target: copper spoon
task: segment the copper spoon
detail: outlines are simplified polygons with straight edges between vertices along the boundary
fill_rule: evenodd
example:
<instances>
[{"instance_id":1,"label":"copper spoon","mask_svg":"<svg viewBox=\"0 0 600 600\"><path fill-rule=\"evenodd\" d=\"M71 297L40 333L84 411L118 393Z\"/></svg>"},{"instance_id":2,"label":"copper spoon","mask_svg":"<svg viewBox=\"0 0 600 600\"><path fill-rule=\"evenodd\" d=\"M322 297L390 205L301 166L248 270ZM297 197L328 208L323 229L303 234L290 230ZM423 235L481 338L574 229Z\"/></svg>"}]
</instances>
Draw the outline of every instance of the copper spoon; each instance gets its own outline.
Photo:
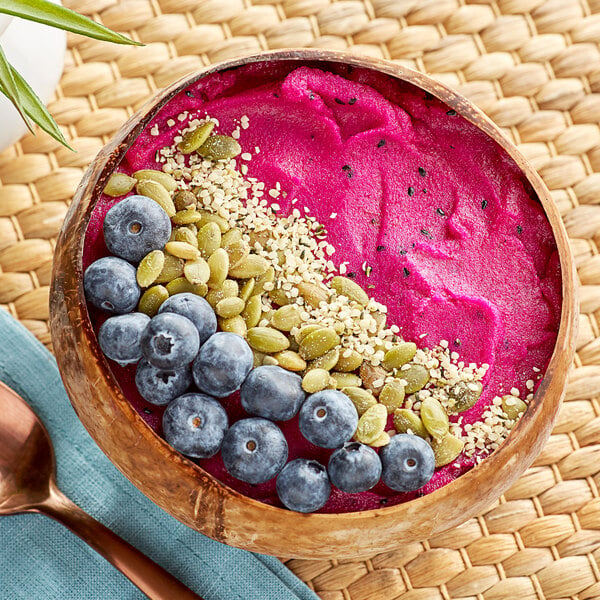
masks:
<instances>
[{"instance_id":1,"label":"copper spoon","mask_svg":"<svg viewBox=\"0 0 600 600\"><path fill-rule=\"evenodd\" d=\"M64 495L57 487L55 475L55 459L51 441L44 426L27 403L14 391L0 381L0 515L34 512L45 514L66 526L110 562L147 596L154 600L203 600L161 567L106 527L91 517Z\"/></svg>"}]
</instances>

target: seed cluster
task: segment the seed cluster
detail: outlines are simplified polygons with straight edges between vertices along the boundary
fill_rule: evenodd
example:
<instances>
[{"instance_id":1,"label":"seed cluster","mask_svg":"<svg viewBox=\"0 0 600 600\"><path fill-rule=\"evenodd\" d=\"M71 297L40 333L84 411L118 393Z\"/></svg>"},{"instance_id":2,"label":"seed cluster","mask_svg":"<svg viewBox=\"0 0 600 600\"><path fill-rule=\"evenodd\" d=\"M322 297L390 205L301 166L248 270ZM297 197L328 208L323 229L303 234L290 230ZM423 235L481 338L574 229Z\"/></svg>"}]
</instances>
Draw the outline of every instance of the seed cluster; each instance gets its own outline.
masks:
<instances>
[{"instance_id":1,"label":"seed cluster","mask_svg":"<svg viewBox=\"0 0 600 600\"><path fill-rule=\"evenodd\" d=\"M387 444L395 433L411 433L428 439L434 450L437 467L453 462L461 452L480 460L499 446L526 406L513 389L510 396L495 399L478 423L462 425L462 415L450 422L449 418L471 408L479 399L488 365L464 364L443 339L438 347L421 349L399 337L399 327L386 324L387 308L370 297L352 279L344 262L337 269L331 258L336 249L327 241L327 229L304 209L294 206L288 216L279 216L280 206L273 200L286 195L279 184L266 191L265 184L247 175L251 152L242 152L238 142L240 130L249 128L249 117L242 116L231 137L211 134L219 124L215 118L191 119L187 112L176 117L179 122L189 121L169 145L156 152L163 171L144 170L133 174L114 173L104 192L117 197L134 189L158 202L172 219L173 232L163 251L152 251L138 266L138 283L145 289L138 309L152 316L169 296L187 290L205 297L218 315L219 329L244 335L254 352L254 365L273 364L302 374L304 391L312 393L328 388L341 389L354 402L360 417L355 439L376 448ZM365 263L361 269L370 276L372 268ZM150 135L161 133L155 124ZM166 125L175 126L173 118Z\"/></svg>"}]
</instances>

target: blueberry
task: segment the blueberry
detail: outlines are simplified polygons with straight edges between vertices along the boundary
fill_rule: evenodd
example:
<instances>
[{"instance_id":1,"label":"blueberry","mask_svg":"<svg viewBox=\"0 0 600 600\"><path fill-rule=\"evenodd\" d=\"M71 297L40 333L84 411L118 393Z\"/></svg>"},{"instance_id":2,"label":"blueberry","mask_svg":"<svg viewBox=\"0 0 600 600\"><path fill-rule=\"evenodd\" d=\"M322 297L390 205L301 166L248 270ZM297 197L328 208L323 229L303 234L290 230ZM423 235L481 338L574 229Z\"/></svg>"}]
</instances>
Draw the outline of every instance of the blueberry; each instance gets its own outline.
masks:
<instances>
[{"instance_id":1,"label":"blueberry","mask_svg":"<svg viewBox=\"0 0 600 600\"><path fill-rule=\"evenodd\" d=\"M254 417L238 421L231 426L225 435L221 450L221 454L225 468L234 477L242 481L252 484L259 484L275 477L286 463L288 455L288 446L285 438L279 427L269 420Z\"/></svg>"},{"instance_id":2,"label":"blueberry","mask_svg":"<svg viewBox=\"0 0 600 600\"><path fill-rule=\"evenodd\" d=\"M358 442L349 442L331 454L328 465L328 472L331 483L343 492L352 493L357 493L369 490L378 483L381 475L382 467L378 454L370 447Z\"/></svg>"},{"instance_id":3,"label":"blueberry","mask_svg":"<svg viewBox=\"0 0 600 600\"><path fill-rule=\"evenodd\" d=\"M98 339L100 347L106 356L122 365L138 362L142 355L140 342L142 333L150 320L150 316L137 312L127 314L114 316L106 320L101 326L98 333Z\"/></svg>"},{"instance_id":4,"label":"blueberry","mask_svg":"<svg viewBox=\"0 0 600 600\"><path fill-rule=\"evenodd\" d=\"M355 432L358 422L358 415L355 407L349 397L337 390L324 390L309 396L301 407L299 415L299 427L301 432L307 440L318 446L326 448L338 448L351 438Z\"/></svg>"},{"instance_id":5,"label":"blueberry","mask_svg":"<svg viewBox=\"0 0 600 600\"><path fill-rule=\"evenodd\" d=\"M208 458L216 454L219 450L228 427L228 418L224 409L218 401L207 395L196 393L189 393L178 397L169 404L163 415L163 431L166 441L176 450L187 456L198 458Z\"/></svg>"},{"instance_id":6,"label":"blueberry","mask_svg":"<svg viewBox=\"0 0 600 600\"><path fill-rule=\"evenodd\" d=\"M125 260L112 256L108 256L97 260L87 267L84 273L83 282L86 298L96 307L113 314L122 314L131 312L135 309L139 300L141 291L136 279L136 269Z\"/></svg>"},{"instance_id":7,"label":"blueberry","mask_svg":"<svg viewBox=\"0 0 600 600\"><path fill-rule=\"evenodd\" d=\"M213 335L202 345L192 366L192 371L195 383L200 390L206 393L220 398L228 396L240 388L253 366L253 355L251 349L243 338L237 334L226 332L220 332Z\"/></svg>"},{"instance_id":8,"label":"blueberry","mask_svg":"<svg viewBox=\"0 0 600 600\"><path fill-rule=\"evenodd\" d=\"M143 355L151 364L159 368L166 369L180 368L191 362L196 357L199 347L199 336L197 330L192 322L183 316L172 313L162 313L152 318L142 334L141 345Z\"/></svg>"},{"instance_id":9,"label":"blueberry","mask_svg":"<svg viewBox=\"0 0 600 600\"><path fill-rule=\"evenodd\" d=\"M276 488L280 501L289 509L304 513L312 512L322 507L328 500L331 490L331 485L325 467L317 461L299 458L291 461L283 468L276 481Z\"/></svg>"},{"instance_id":10,"label":"blueberry","mask_svg":"<svg viewBox=\"0 0 600 600\"><path fill-rule=\"evenodd\" d=\"M112 207L106 214L103 225L104 239L107 247L111 253L131 262L137 263L152 250L162 249L169 240L171 233L171 222L169 216L156 202L145 196L133 195L121 201Z\"/></svg>"},{"instance_id":11,"label":"blueberry","mask_svg":"<svg viewBox=\"0 0 600 600\"><path fill-rule=\"evenodd\" d=\"M191 372L188 366L180 369L160 369L153 366L145 360L141 360L138 365L136 372L135 379L136 386L140 394L147 402L160 406L165 405L178 396L182 394L189 388L192 383L192 377Z\"/></svg>"},{"instance_id":12,"label":"blueberry","mask_svg":"<svg viewBox=\"0 0 600 600\"><path fill-rule=\"evenodd\" d=\"M159 313L169 312L181 315L192 321L198 330L199 334L200 346L212 335L216 332L217 326L216 316L210 304L202 297L192 293L179 293L167 299L160 307Z\"/></svg>"},{"instance_id":13,"label":"blueberry","mask_svg":"<svg viewBox=\"0 0 600 600\"><path fill-rule=\"evenodd\" d=\"M268 365L258 367L252 370L241 387L241 403L244 409L250 414L276 421L286 421L295 416L305 398L305 393L302 388L302 380L300 376L278 366Z\"/></svg>"},{"instance_id":14,"label":"blueberry","mask_svg":"<svg viewBox=\"0 0 600 600\"><path fill-rule=\"evenodd\" d=\"M399 434L392 437L389 443L380 450L380 458L383 466L382 479L387 486L396 491L405 492L417 490L427 483L434 473L435 463L434 453L430 445L423 439L418 436L409 434Z\"/></svg>"}]
</instances>

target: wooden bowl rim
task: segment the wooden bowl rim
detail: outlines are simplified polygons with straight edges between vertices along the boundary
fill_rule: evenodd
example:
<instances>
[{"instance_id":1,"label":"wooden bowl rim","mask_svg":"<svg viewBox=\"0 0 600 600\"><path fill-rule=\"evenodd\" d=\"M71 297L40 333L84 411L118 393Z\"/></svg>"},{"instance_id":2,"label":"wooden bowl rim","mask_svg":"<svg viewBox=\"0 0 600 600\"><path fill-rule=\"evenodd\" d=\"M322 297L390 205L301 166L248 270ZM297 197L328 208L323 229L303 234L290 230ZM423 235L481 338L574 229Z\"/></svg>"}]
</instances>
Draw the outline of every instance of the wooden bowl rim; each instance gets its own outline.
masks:
<instances>
[{"instance_id":1,"label":"wooden bowl rim","mask_svg":"<svg viewBox=\"0 0 600 600\"><path fill-rule=\"evenodd\" d=\"M112 399L146 443L162 445L161 452L186 472L209 486L204 492L221 504L224 491L228 502L244 505L259 521L268 522L271 516L283 516L292 531L304 529L310 519L316 529L332 530L347 524L353 528L377 517L388 523L423 513L429 513L452 496L466 496L469 489L475 491L502 469L513 469L509 475L485 486L489 502L499 497L531 463L549 436L563 396L569 367L573 359L577 324L577 289L574 262L560 215L540 177L529 163L491 120L468 100L447 86L423 74L385 60L359 57L344 52L302 49L259 53L218 63L177 81L152 98L130 118L96 157L78 188L57 242L57 250L67 243L66 232L76 223L79 233L84 233L105 182L143 128L170 99L189 85L214 72L229 70L252 63L268 61L297 61L347 64L359 68L371 69L411 84L432 94L476 126L497 143L519 167L535 191L551 226L558 250L562 277L562 300L560 325L553 353L542 382L527 411L501 446L480 464L450 483L430 494L402 504L359 512L307 515L268 505L239 493L218 481L196 464L175 451L146 424L121 391L104 356L99 351L86 307L82 283L83 234L77 242L75 256L65 256L77 269L78 289L66 291L58 286L60 261L55 262L52 279L51 320L52 339L57 339L58 314L66 309L70 323L79 323L86 344L95 356L95 371L102 374L114 392ZM485 506L474 500L475 508L461 507L459 516L440 515L440 521L423 525L422 534L404 542L428 537L465 521ZM270 540L263 540L260 551L286 556L286 541L274 530ZM255 549L254 541L247 536L237 537L233 533L221 540L247 549ZM218 537L201 523L191 524L189 519L175 517L204 533ZM398 542L388 536L377 548L392 548ZM312 548L309 552L293 552L293 556L318 557ZM543 407L544 422L539 424L536 419ZM374 547L366 544L360 551L372 552ZM336 553L321 556L344 555L341 545ZM79 401L69 394L75 410ZM102 440L94 436L96 443L104 450ZM84 214L76 215L83 202ZM62 373L60 352L56 355ZM448 519L448 528L441 522Z\"/></svg>"}]
</instances>

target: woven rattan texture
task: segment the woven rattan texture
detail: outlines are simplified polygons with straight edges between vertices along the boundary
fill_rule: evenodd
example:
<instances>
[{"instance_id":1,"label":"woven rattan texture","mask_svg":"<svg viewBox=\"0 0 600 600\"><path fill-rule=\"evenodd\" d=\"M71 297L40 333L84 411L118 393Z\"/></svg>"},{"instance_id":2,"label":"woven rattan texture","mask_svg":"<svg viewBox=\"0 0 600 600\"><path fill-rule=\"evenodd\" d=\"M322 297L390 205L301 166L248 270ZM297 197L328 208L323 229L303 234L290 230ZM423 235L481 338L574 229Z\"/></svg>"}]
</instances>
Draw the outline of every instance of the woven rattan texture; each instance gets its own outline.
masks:
<instances>
[{"instance_id":1,"label":"woven rattan texture","mask_svg":"<svg viewBox=\"0 0 600 600\"><path fill-rule=\"evenodd\" d=\"M48 288L55 238L73 193L89 161L124 121L155 90L206 64L263 49L305 46L341 49L390 59L431 74L471 98L514 140L538 169L550 189L563 216L575 253L581 285L581 314L576 363L553 435L538 460L501 500L483 514L459 528L422 544L398 545L398 550L363 561L288 561L288 566L326 600L545 599L600 599L600 256L600 0L340 0L68 0L65 4L147 44L142 48L125 48L70 36L64 76L50 108L78 153L71 153L43 135L28 136L0 156L0 303L48 345Z\"/></svg>"}]
</instances>

